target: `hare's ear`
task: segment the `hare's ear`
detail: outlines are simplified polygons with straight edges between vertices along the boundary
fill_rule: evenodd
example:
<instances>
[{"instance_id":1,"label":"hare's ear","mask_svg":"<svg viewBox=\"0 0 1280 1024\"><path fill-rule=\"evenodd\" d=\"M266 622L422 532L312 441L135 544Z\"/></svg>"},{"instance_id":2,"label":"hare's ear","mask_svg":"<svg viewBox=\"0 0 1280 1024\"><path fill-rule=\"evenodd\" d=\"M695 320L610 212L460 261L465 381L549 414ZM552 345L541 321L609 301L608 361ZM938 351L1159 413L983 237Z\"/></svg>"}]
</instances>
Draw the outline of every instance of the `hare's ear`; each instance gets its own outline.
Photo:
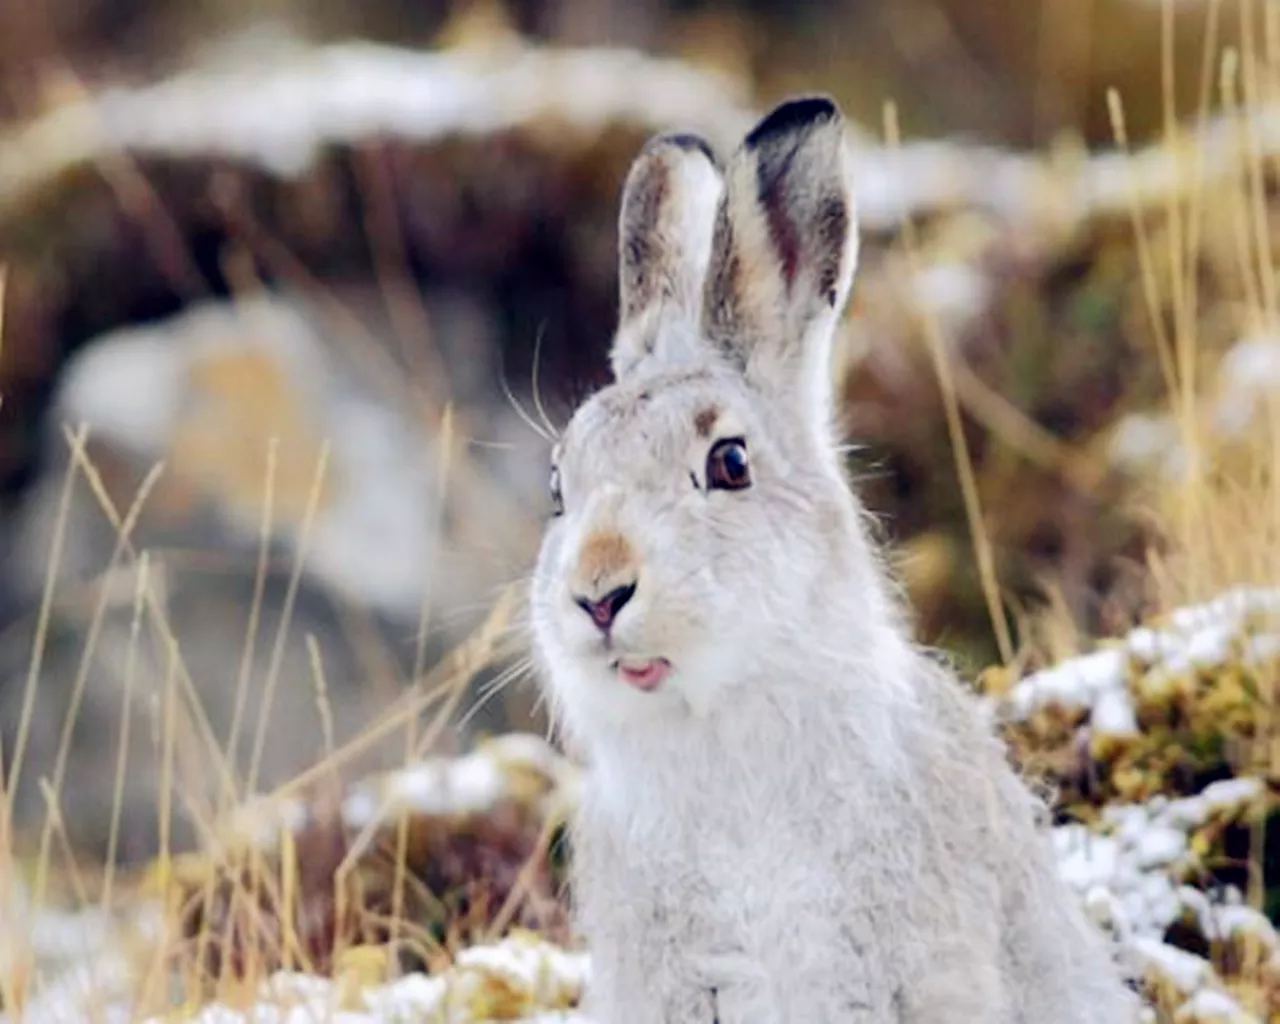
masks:
<instances>
[{"instance_id":1,"label":"hare's ear","mask_svg":"<svg viewBox=\"0 0 1280 1024\"><path fill-rule=\"evenodd\" d=\"M645 361L678 362L694 354L701 310L702 288L710 252L712 232L722 181L712 150L702 138L687 134L662 134L651 139L634 162L624 187L619 224L619 326L610 357L615 377L623 377Z\"/></svg>"},{"instance_id":2,"label":"hare's ear","mask_svg":"<svg viewBox=\"0 0 1280 1024\"><path fill-rule=\"evenodd\" d=\"M830 401L830 355L834 329L849 294L857 257L857 235L854 200L845 158L843 117L832 99L817 96L796 99L779 105L750 132L729 163L717 215L702 312L704 336L759 389L781 396L824 420Z\"/></svg>"}]
</instances>

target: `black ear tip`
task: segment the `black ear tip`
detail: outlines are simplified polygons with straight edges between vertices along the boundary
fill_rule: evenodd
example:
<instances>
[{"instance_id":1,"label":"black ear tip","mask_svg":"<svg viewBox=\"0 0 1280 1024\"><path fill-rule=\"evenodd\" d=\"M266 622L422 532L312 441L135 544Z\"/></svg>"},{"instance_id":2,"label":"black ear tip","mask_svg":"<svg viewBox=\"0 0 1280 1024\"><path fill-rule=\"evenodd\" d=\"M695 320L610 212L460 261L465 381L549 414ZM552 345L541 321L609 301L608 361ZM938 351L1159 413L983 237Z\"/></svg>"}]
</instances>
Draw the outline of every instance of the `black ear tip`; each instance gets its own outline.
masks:
<instances>
[{"instance_id":1,"label":"black ear tip","mask_svg":"<svg viewBox=\"0 0 1280 1024\"><path fill-rule=\"evenodd\" d=\"M772 139L840 120L842 116L839 107L830 96L820 94L791 99L778 105L755 126L745 139L745 147L752 149L757 148Z\"/></svg>"},{"instance_id":2,"label":"black ear tip","mask_svg":"<svg viewBox=\"0 0 1280 1024\"><path fill-rule=\"evenodd\" d=\"M675 148L688 153L700 153L714 167L718 168L718 161L709 143L702 137L696 134L687 132L670 132L658 134L650 138L643 148L643 154L650 155L666 148Z\"/></svg>"}]
</instances>

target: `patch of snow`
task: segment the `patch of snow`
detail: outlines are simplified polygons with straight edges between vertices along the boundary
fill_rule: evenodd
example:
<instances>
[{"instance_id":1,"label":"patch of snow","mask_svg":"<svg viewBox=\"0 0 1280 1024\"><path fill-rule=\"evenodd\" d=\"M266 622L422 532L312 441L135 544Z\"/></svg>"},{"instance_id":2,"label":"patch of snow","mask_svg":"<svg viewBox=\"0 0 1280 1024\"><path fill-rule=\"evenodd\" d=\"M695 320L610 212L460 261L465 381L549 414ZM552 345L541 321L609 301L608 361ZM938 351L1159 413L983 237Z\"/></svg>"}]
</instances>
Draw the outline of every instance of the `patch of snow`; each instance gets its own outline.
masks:
<instances>
[{"instance_id":1,"label":"patch of snow","mask_svg":"<svg viewBox=\"0 0 1280 1024\"><path fill-rule=\"evenodd\" d=\"M991 299L992 285L986 275L977 268L960 261L933 264L922 268L912 279L917 302L937 318L942 329L949 335L959 331L982 314L987 309Z\"/></svg>"},{"instance_id":2,"label":"patch of snow","mask_svg":"<svg viewBox=\"0 0 1280 1024\"><path fill-rule=\"evenodd\" d=\"M1221 990L1205 988L1195 993L1174 1012L1174 1024L1258 1024L1258 1018L1246 1012L1235 999Z\"/></svg>"},{"instance_id":3,"label":"patch of snow","mask_svg":"<svg viewBox=\"0 0 1280 1024\"><path fill-rule=\"evenodd\" d=\"M1259 407L1266 397L1275 395L1280 385L1280 339L1270 333L1246 337L1238 341L1223 357L1219 365L1220 395L1214 407L1215 424L1226 436L1241 435L1259 412Z\"/></svg>"},{"instance_id":4,"label":"patch of snow","mask_svg":"<svg viewBox=\"0 0 1280 1024\"><path fill-rule=\"evenodd\" d=\"M1139 733L1137 717L1132 698L1123 689L1107 689L1098 695L1094 704L1090 720L1093 732L1097 735L1110 736L1131 736Z\"/></svg>"},{"instance_id":5,"label":"patch of snow","mask_svg":"<svg viewBox=\"0 0 1280 1024\"><path fill-rule=\"evenodd\" d=\"M1024 718L1044 707L1054 704L1069 708L1081 708L1092 707L1100 693L1124 687L1127 665L1127 652L1119 647L1101 649L1031 675L1015 684L1010 693L1008 699L1017 716Z\"/></svg>"},{"instance_id":6,"label":"patch of snow","mask_svg":"<svg viewBox=\"0 0 1280 1024\"><path fill-rule=\"evenodd\" d=\"M1251 619L1273 617L1280 613L1280 588L1243 587L1228 592L1211 601L1175 610L1166 625L1137 627L1119 642L1029 675L1014 685L1003 703L1015 719L1026 719L1043 708L1055 705L1074 710L1087 710L1102 718L1094 723L1103 733L1131 731L1132 704L1128 696L1130 671L1137 669L1135 685L1148 695L1156 694L1174 678L1194 670L1210 670L1240 656L1271 657L1280 649L1280 622L1271 630L1249 633L1245 630Z\"/></svg>"},{"instance_id":7,"label":"patch of snow","mask_svg":"<svg viewBox=\"0 0 1280 1024\"><path fill-rule=\"evenodd\" d=\"M1204 958L1179 949L1149 937L1136 937L1131 944L1131 950L1137 961L1144 970L1154 973L1173 986L1185 996L1204 989L1215 980L1215 975L1211 964Z\"/></svg>"}]
</instances>

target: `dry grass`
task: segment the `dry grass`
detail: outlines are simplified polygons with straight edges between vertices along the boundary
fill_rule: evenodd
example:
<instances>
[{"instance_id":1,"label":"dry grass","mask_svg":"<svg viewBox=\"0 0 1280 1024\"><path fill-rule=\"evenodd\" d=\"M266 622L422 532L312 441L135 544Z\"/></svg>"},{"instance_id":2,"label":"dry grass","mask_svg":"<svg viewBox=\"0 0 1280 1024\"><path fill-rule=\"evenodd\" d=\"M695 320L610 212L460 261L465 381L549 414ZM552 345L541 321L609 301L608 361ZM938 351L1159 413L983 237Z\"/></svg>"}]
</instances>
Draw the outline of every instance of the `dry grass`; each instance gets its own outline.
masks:
<instances>
[{"instance_id":1,"label":"dry grass","mask_svg":"<svg viewBox=\"0 0 1280 1024\"><path fill-rule=\"evenodd\" d=\"M72 449L26 685L23 715L0 810L0 912L7 916L19 884L29 891L33 914L54 901L54 890L71 895L74 907L127 908L148 893L159 893L166 903L163 936L138 967L140 990L133 994L139 1013L169 1006L173 972L179 975L185 1005L213 997L236 1003L254 988L265 968L282 965L316 970L342 958L344 947L371 941L414 947L420 961L440 963L441 953L427 936L408 934L422 914L404 869L410 819L402 814L394 856L381 854L394 867L378 892L369 892L368 859L357 855L374 843L373 833L351 839L340 828L319 826L295 838L286 834L279 858L227 844L223 826L229 810L256 793L268 708L244 711L248 669L243 667L231 742L220 745L193 689L150 569L151 552L134 550L129 535L162 466L155 467L124 516L112 505L85 450L87 431L82 427L68 438ZM65 838L58 804L75 720L106 603L107 588L101 588L68 708L52 777L40 780L49 806L34 858L16 844L9 795L16 791L23 772L32 704L38 687L71 488L77 475L88 480L105 514L117 526L119 539L108 572L123 558L133 569L136 586L126 672L125 704L132 700L138 651L144 632L153 632L164 646L167 667L154 732L162 753L161 794L181 793L175 761L181 745L193 770L219 782L219 807L192 801L177 809L166 796L160 809L160 845L150 877L121 879L110 856L99 881L90 881ZM406 764L422 756L449 727L477 669L511 653L514 589L469 641L429 671L419 669L398 702L354 739L337 750L326 731L324 758L306 773L281 787L273 796L315 795L326 781L332 792L343 766L368 747L403 729ZM33 952L13 947L8 970L0 972L4 1008L21 1017ZM174 813L190 815L207 846L198 861L176 864L168 842ZM298 550L286 608L266 680L264 704L269 706L277 682L281 649L305 555L305 543ZM131 716L122 713L109 851L116 850ZM243 721L258 721L248 766L235 765L231 753ZM300 922L314 918L317 899L335 899L323 937L306 931ZM248 627L249 643L257 632L267 531L264 527L257 596ZM313 667L322 721L327 721L322 666L313 642ZM204 894L192 896L192 871L199 871ZM324 474L323 456L316 469L314 495ZM263 523L270 520L270 472ZM199 912L220 901L217 915ZM12 930L6 938L21 945L21 934ZM212 955L234 947L235 957ZM313 500L303 527L315 515Z\"/></svg>"}]
</instances>

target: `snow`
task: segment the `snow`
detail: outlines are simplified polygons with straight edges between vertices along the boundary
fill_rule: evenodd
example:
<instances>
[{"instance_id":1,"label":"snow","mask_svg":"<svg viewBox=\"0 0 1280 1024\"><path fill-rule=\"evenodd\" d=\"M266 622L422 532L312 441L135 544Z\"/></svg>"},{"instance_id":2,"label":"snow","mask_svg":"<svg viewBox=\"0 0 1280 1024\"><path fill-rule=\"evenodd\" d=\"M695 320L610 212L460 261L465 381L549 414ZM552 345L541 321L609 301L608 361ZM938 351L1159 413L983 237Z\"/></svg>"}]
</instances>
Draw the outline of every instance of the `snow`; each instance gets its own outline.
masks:
<instances>
[{"instance_id":1,"label":"snow","mask_svg":"<svg viewBox=\"0 0 1280 1024\"><path fill-rule=\"evenodd\" d=\"M1154 971L1163 979L1174 985L1182 993L1188 996L1207 987L1214 979L1212 966L1203 958L1148 937L1138 937L1133 940L1131 946L1137 963L1145 970Z\"/></svg>"},{"instance_id":2,"label":"snow","mask_svg":"<svg viewBox=\"0 0 1280 1024\"><path fill-rule=\"evenodd\" d=\"M1126 651L1119 648L1104 648L1044 670L1021 681L1012 690L1008 698L1016 717L1023 718L1050 704L1056 704L1066 707L1090 707L1104 691L1120 689L1124 684L1127 665Z\"/></svg>"},{"instance_id":3,"label":"snow","mask_svg":"<svg viewBox=\"0 0 1280 1024\"><path fill-rule=\"evenodd\" d=\"M947 336L956 336L987 309L992 298L993 286L988 277L979 269L961 261L951 261L923 267L913 278L912 283L917 303L936 317L939 326Z\"/></svg>"},{"instance_id":4,"label":"snow","mask_svg":"<svg viewBox=\"0 0 1280 1024\"><path fill-rule=\"evenodd\" d=\"M525 1022L577 1021L584 1024L584 1017L537 1008L577 1002L586 974L585 955L568 953L532 937L519 935L491 945L472 947L459 953L453 967L439 976L409 975L358 993L359 1008L341 1008L342 986L328 979L281 972L264 983L259 1004L250 1017L220 1006L205 1009L216 1016L194 1018L202 1024L238 1024L249 1021L285 1023L322 1020L343 1024L405 1024L426 1019L459 1024L477 1019L468 1008L488 985L497 984L502 992L528 1004L531 1015L519 1018Z\"/></svg>"},{"instance_id":5,"label":"snow","mask_svg":"<svg viewBox=\"0 0 1280 1024\"><path fill-rule=\"evenodd\" d=\"M353 994L339 981L292 972L279 972L261 984L257 1002L244 1010L217 1003L206 1005L186 1019L191 1024L345 1024L411 1024L429 1019L445 1024L461 1024L481 1020L470 1007L482 1004L486 986L494 986L505 998L529 1009L525 1016L510 1019L530 1024L589 1024L580 1014L553 1009L577 1003L587 971L585 955L566 952L529 935L517 934L492 945L463 950L453 967L436 976L413 974ZM78 966L46 988L36 1000L28 1003L20 1019L35 1024L82 1024L87 1018L111 1024L135 1021L116 976L114 989L101 972ZM172 1017L147 1018L142 1024L166 1024ZM0 1024L9 1024L9 1016L0 1013Z\"/></svg>"},{"instance_id":6,"label":"snow","mask_svg":"<svg viewBox=\"0 0 1280 1024\"><path fill-rule=\"evenodd\" d=\"M1250 426L1260 421L1280 390L1280 337L1272 334L1242 336L1223 354L1217 364L1215 388L1208 398L1205 423L1211 436L1227 442L1247 438ZM1110 443L1110 458L1118 465L1132 469L1151 468L1168 482L1183 480L1190 463L1181 430L1171 413L1134 412L1123 417L1113 430Z\"/></svg>"},{"instance_id":7,"label":"snow","mask_svg":"<svg viewBox=\"0 0 1280 1024\"><path fill-rule=\"evenodd\" d=\"M1258 1018L1245 1012L1233 998L1221 991L1210 989L1201 989L1179 1008L1174 1018L1174 1024L1246 1024L1254 1024Z\"/></svg>"},{"instance_id":8,"label":"snow","mask_svg":"<svg viewBox=\"0 0 1280 1024\"><path fill-rule=\"evenodd\" d=\"M385 135L423 142L456 134L473 137L543 123L595 137L609 124L630 123L650 132L676 128L701 132L721 147L740 137L759 113L748 108L744 83L682 61L614 48L553 48L512 41L499 54L462 50L426 52L354 40L315 47L296 40L271 39L271 46L225 47L223 56L148 86L111 88L60 105L34 122L0 137L0 212L74 166L91 165L110 153L237 159L283 177L301 175L325 148ZM905 217L964 205L1054 232L1083 215L1128 216L1131 203L1169 202L1198 185L1238 175L1240 162L1249 155L1235 119L1219 117L1196 129L1179 145L1160 144L1138 152L1111 151L1057 166L1025 154L949 140L914 140L890 147L879 142L879 132L849 127L851 169L858 178L859 219L869 231L894 231ZM1260 103L1252 112L1250 139L1266 155L1280 147L1280 107ZM939 288L960 316L982 298L982 289L955 276Z\"/></svg>"},{"instance_id":9,"label":"snow","mask_svg":"<svg viewBox=\"0 0 1280 1024\"><path fill-rule=\"evenodd\" d=\"M161 82L142 88L109 88L92 97L61 106L11 139L0 165L0 202L33 188L61 167L94 159L104 152L235 157L284 177L302 174L326 145L349 143L383 134L421 141L457 134L484 136L550 116L569 128L597 136L606 125L626 120L656 130L679 124L714 135L740 135L750 120L731 81L676 60L651 58L635 51L513 47L498 61L470 52L422 52L359 41L312 48L301 44L275 54L271 62L253 61L250 56L187 70Z\"/></svg>"},{"instance_id":10,"label":"snow","mask_svg":"<svg viewBox=\"0 0 1280 1024\"><path fill-rule=\"evenodd\" d=\"M1102 691L1097 697L1092 710L1091 723L1094 734L1102 736L1127 736L1136 735L1139 731L1136 711L1128 694L1119 688L1109 688Z\"/></svg>"},{"instance_id":11,"label":"snow","mask_svg":"<svg viewBox=\"0 0 1280 1024\"><path fill-rule=\"evenodd\" d=\"M1174 611L1165 625L1137 627L1118 643L1064 662L1024 678L1012 688L1006 700L1010 716L1022 720L1049 706L1101 713L1100 732L1132 732L1132 704L1129 692L1131 676L1136 676L1136 685L1144 695L1157 695L1170 679L1194 670L1208 670L1222 666L1230 660L1269 657L1280 645L1280 625L1246 638L1244 634L1252 619L1280 613L1280 588L1237 588L1211 601Z\"/></svg>"}]
</instances>

